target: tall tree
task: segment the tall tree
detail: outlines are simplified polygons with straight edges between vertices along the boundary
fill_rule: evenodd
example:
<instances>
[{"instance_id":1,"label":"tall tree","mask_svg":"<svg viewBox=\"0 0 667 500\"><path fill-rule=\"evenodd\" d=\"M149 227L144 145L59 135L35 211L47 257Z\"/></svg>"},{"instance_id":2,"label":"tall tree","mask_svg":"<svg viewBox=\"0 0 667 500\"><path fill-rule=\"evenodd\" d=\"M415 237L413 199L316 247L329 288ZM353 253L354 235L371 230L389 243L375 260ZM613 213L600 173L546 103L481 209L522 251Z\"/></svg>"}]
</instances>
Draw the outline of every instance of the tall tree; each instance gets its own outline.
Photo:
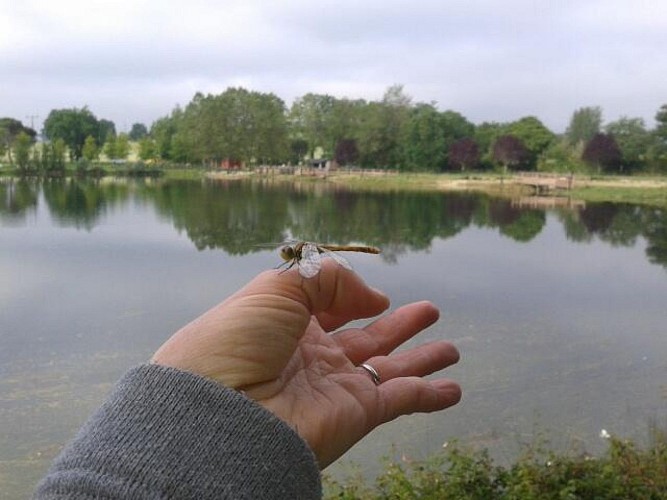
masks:
<instances>
[{"instance_id":1,"label":"tall tree","mask_svg":"<svg viewBox=\"0 0 667 500\"><path fill-rule=\"evenodd\" d=\"M512 123L508 127L509 133L521 140L531 155L529 160L531 167L535 167L536 161L539 156L551 143L555 138L555 134L548 129L540 120L533 116L528 116Z\"/></svg>"},{"instance_id":2,"label":"tall tree","mask_svg":"<svg viewBox=\"0 0 667 500\"><path fill-rule=\"evenodd\" d=\"M335 159L337 163L344 166L355 163L359 157L359 152L357 146L356 140L351 138L346 139L342 139L338 141L335 151Z\"/></svg>"},{"instance_id":3,"label":"tall tree","mask_svg":"<svg viewBox=\"0 0 667 500\"><path fill-rule=\"evenodd\" d=\"M139 149L138 154L139 158L143 161L153 160L156 156L157 152L157 148L155 140L148 136L145 136L139 140Z\"/></svg>"},{"instance_id":4,"label":"tall tree","mask_svg":"<svg viewBox=\"0 0 667 500\"><path fill-rule=\"evenodd\" d=\"M485 163L492 164L492 147L500 136L507 134L507 125L495 122L484 122L475 127L474 134L472 137L479 147L480 153L480 160Z\"/></svg>"},{"instance_id":5,"label":"tall tree","mask_svg":"<svg viewBox=\"0 0 667 500\"><path fill-rule=\"evenodd\" d=\"M80 109L74 108L70 109L52 110L48 116L44 123L44 132L47 138L52 141L61 138L69 148L71 160L77 160L82 157L82 151L87 136L99 137L99 123L95 116L89 111L87 107Z\"/></svg>"},{"instance_id":6,"label":"tall tree","mask_svg":"<svg viewBox=\"0 0 667 500\"><path fill-rule=\"evenodd\" d=\"M566 136L571 145L575 145L582 143L586 143L592 139L596 134L600 132L602 123L602 109L598 106L594 107L584 107L580 108L574 112L570 120L569 126L566 130Z\"/></svg>"},{"instance_id":7,"label":"tall tree","mask_svg":"<svg viewBox=\"0 0 667 500\"><path fill-rule=\"evenodd\" d=\"M121 133L114 137L109 137L104 147L104 152L107 157L112 160L126 160L130 151L129 138L127 134Z\"/></svg>"},{"instance_id":8,"label":"tall tree","mask_svg":"<svg viewBox=\"0 0 667 500\"><path fill-rule=\"evenodd\" d=\"M308 143L303 139L297 139L299 138L290 140L290 163L292 164L299 165L309 151Z\"/></svg>"},{"instance_id":9,"label":"tall tree","mask_svg":"<svg viewBox=\"0 0 667 500\"><path fill-rule=\"evenodd\" d=\"M100 119L98 123L98 135L95 137L98 148L99 147L100 149L109 137L116 137L117 134L115 125L112 121L104 119Z\"/></svg>"},{"instance_id":10,"label":"tall tree","mask_svg":"<svg viewBox=\"0 0 667 500\"><path fill-rule=\"evenodd\" d=\"M660 172L667 173L667 104L663 104L655 115L656 126L652 133L653 143L649 149L648 156L653 170Z\"/></svg>"},{"instance_id":11,"label":"tall tree","mask_svg":"<svg viewBox=\"0 0 667 500\"><path fill-rule=\"evenodd\" d=\"M82 151L82 155L84 159L88 161L92 161L98 158L99 154L99 149L94 138L92 136L88 136L85 141Z\"/></svg>"},{"instance_id":12,"label":"tall tree","mask_svg":"<svg viewBox=\"0 0 667 500\"><path fill-rule=\"evenodd\" d=\"M8 117L0 118L0 158L6 154L10 163L13 163L12 154L12 148L16 140L21 133L25 134L34 142L37 134L36 131L31 128L24 126L21 121Z\"/></svg>"},{"instance_id":13,"label":"tall tree","mask_svg":"<svg viewBox=\"0 0 667 500\"><path fill-rule=\"evenodd\" d=\"M131 128L129 135L129 139L133 141L138 141L148 135L148 130L146 126L142 123L134 123Z\"/></svg>"},{"instance_id":14,"label":"tall tree","mask_svg":"<svg viewBox=\"0 0 667 500\"><path fill-rule=\"evenodd\" d=\"M456 168L462 171L469 169L473 169L478 166L480 159L480 152L477 143L471 138L465 138L455 141L449 148L448 159L448 163L451 168Z\"/></svg>"},{"instance_id":15,"label":"tall tree","mask_svg":"<svg viewBox=\"0 0 667 500\"><path fill-rule=\"evenodd\" d=\"M295 137L303 139L309 144L311 158L314 154L318 147L323 149L325 155L333 155L334 141L331 129L335 98L331 95L308 93L294 101L289 112L289 121Z\"/></svg>"},{"instance_id":16,"label":"tall tree","mask_svg":"<svg viewBox=\"0 0 667 500\"><path fill-rule=\"evenodd\" d=\"M452 144L458 140L468 137L472 137L475 132L475 126L459 113L452 110L447 110L441 113L440 117L442 132L444 139L444 149L446 153ZM445 163L447 159L445 156Z\"/></svg>"},{"instance_id":17,"label":"tall tree","mask_svg":"<svg viewBox=\"0 0 667 500\"><path fill-rule=\"evenodd\" d=\"M622 164L623 170L635 170L640 168L645 165L646 157L651 142L651 138L645 126L645 121L641 118L633 118L621 117L621 118L606 125L605 129L606 133L612 135L621 151L622 155Z\"/></svg>"},{"instance_id":18,"label":"tall tree","mask_svg":"<svg viewBox=\"0 0 667 500\"><path fill-rule=\"evenodd\" d=\"M172 110L170 115L157 120L152 124L150 132L151 137L155 140L156 152L157 156L162 159L168 161L172 160L186 162L188 158L182 155L180 149L176 146L176 142L174 138L183 120L184 113L182 109L178 106Z\"/></svg>"},{"instance_id":19,"label":"tall tree","mask_svg":"<svg viewBox=\"0 0 667 500\"><path fill-rule=\"evenodd\" d=\"M126 159L129 155L130 151L130 147L128 134L124 133L120 133L122 134L118 134L116 142L116 154L119 159Z\"/></svg>"},{"instance_id":20,"label":"tall tree","mask_svg":"<svg viewBox=\"0 0 667 500\"><path fill-rule=\"evenodd\" d=\"M538 162L538 169L551 172L585 172L587 169L585 164L581 159L581 154L583 150L583 144L579 147L573 148L565 137L560 137L559 139L555 139L541 155Z\"/></svg>"},{"instance_id":21,"label":"tall tree","mask_svg":"<svg viewBox=\"0 0 667 500\"><path fill-rule=\"evenodd\" d=\"M197 93L183 111L172 115L171 119L164 119L155 124L152 129L161 155L167 148L170 159L178 161L195 161L216 164L223 160L246 163L284 162L289 156L288 134L284 102L273 94L255 93L242 88L228 88L222 94L214 95Z\"/></svg>"},{"instance_id":22,"label":"tall tree","mask_svg":"<svg viewBox=\"0 0 667 500\"><path fill-rule=\"evenodd\" d=\"M23 131L21 131L16 138L13 145L15 161L17 166L20 170L25 170L28 168L30 160L30 151L33 144L33 138Z\"/></svg>"},{"instance_id":23,"label":"tall tree","mask_svg":"<svg viewBox=\"0 0 667 500\"><path fill-rule=\"evenodd\" d=\"M404 141L411 108L411 97L404 93L402 85L395 85L388 88L380 102L371 102L365 109L363 119L363 126L360 133L359 143L362 165L378 168L397 167L403 165L404 155Z\"/></svg>"},{"instance_id":24,"label":"tall tree","mask_svg":"<svg viewBox=\"0 0 667 500\"><path fill-rule=\"evenodd\" d=\"M421 170L438 171L442 169L445 163L445 136L443 130L440 113L430 104L418 104L410 111L410 115L406 125L404 148L406 167L411 170Z\"/></svg>"},{"instance_id":25,"label":"tall tree","mask_svg":"<svg viewBox=\"0 0 667 500\"><path fill-rule=\"evenodd\" d=\"M598 133L587 143L582 155L582 160L596 168L598 172L604 171L611 172L619 172L622 160L622 153L613 136L608 134Z\"/></svg>"},{"instance_id":26,"label":"tall tree","mask_svg":"<svg viewBox=\"0 0 667 500\"><path fill-rule=\"evenodd\" d=\"M286 118L286 107L284 101L272 93L251 92L249 99L251 128L250 132L253 138L247 161L254 161L264 164L280 164L287 160L289 153L288 128Z\"/></svg>"},{"instance_id":27,"label":"tall tree","mask_svg":"<svg viewBox=\"0 0 667 500\"><path fill-rule=\"evenodd\" d=\"M358 139L363 120L363 113L367 104L365 100L353 100L344 98L334 100L329 118L329 131L331 140L337 146L339 141L353 138Z\"/></svg>"},{"instance_id":28,"label":"tall tree","mask_svg":"<svg viewBox=\"0 0 667 500\"><path fill-rule=\"evenodd\" d=\"M529 159L530 153L521 140L512 135L503 135L498 138L494 144L492 153L493 161L501 165L505 173L510 168L515 169L521 167Z\"/></svg>"},{"instance_id":29,"label":"tall tree","mask_svg":"<svg viewBox=\"0 0 667 500\"><path fill-rule=\"evenodd\" d=\"M655 115L656 125L654 132L666 146L667 144L667 104L663 104Z\"/></svg>"}]
</instances>

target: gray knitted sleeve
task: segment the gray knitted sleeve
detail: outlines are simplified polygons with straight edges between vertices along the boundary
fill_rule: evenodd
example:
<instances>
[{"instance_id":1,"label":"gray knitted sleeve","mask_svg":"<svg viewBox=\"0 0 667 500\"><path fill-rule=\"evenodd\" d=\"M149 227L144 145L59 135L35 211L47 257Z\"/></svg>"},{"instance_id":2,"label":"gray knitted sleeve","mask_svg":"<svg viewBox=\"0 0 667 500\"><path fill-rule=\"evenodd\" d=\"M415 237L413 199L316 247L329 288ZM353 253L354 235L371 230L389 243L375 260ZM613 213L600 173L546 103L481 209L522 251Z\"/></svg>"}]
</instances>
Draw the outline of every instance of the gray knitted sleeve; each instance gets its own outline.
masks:
<instances>
[{"instance_id":1,"label":"gray knitted sleeve","mask_svg":"<svg viewBox=\"0 0 667 500\"><path fill-rule=\"evenodd\" d=\"M156 365L141 365L126 374L100 409L93 414L74 439L56 459L35 493L35 498L210 499L308 499L321 497L320 474L314 455L303 440L285 423L257 404L235 391L223 387L213 381L184 372Z\"/></svg>"}]
</instances>

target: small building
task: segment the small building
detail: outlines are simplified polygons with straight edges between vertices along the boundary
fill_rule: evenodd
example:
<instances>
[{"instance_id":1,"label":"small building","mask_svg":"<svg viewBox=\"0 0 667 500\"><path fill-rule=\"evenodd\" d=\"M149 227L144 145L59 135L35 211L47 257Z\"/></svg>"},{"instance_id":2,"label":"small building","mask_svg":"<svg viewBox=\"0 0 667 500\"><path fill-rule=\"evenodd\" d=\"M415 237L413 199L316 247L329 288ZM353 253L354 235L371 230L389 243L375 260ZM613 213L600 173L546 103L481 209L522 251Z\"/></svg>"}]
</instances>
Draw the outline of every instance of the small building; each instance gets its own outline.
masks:
<instances>
[{"instance_id":1,"label":"small building","mask_svg":"<svg viewBox=\"0 0 667 500\"><path fill-rule=\"evenodd\" d=\"M320 158L316 159L312 159L308 160L307 165L308 167L321 170L336 170L337 164L334 160L326 158Z\"/></svg>"},{"instance_id":2,"label":"small building","mask_svg":"<svg viewBox=\"0 0 667 500\"><path fill-rule=\"evenodd\" d=\"M229 159L231 158L226 158L220 162L219 169L226 171L236 171L241 170L244 166L243 162L239 160Z\"/></svg>"}]
</instances>

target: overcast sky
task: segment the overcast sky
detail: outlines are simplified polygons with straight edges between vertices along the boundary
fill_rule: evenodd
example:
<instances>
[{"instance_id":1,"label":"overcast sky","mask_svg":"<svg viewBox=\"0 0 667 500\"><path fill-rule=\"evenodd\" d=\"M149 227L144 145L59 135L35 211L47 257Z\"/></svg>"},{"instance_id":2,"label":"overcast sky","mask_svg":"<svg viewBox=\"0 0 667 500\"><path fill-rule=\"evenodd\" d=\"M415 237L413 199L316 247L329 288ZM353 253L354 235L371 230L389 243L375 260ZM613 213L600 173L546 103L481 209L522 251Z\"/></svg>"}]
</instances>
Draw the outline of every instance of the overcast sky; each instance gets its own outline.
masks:
<instances>
[{"instance_id":1,"label":"overcast sky","mask_svg":"<svg viewBox=\"0 0 667 500\"><path fill-rule=\"evenodd\" d=\"M658 108L667 102L667 0L129 0L0 0L0 116L11 116L39 129L50 110L86 106L98 117L113 120L119 131L128 130L135 121L148 125L171 112L175 105L186 105L196 92L220 93L230 86L275 93L289 106L295 98L310 92L378 101L391 84L402 84L414 102L435 102L440 110L454 109L476 124L486 121L507 122L532 114L556 132L563 132L574 110L584 106L601 106L606 123L623 116L644 118L651 128Z\"/></svg>"}]
</instances>

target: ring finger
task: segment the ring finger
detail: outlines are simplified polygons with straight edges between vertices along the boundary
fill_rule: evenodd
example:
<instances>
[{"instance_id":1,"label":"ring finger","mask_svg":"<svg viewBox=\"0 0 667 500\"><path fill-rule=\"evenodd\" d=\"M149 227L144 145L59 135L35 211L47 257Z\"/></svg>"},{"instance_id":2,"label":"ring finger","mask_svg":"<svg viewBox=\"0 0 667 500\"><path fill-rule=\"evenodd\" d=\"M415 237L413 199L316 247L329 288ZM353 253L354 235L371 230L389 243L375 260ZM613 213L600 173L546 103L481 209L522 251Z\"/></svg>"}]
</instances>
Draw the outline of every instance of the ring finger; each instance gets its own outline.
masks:
<instances>
[{"instance_id":1,"label":"ring finger","mask_svg":"<svg viewBox=\"0 0 667 500\"><path fill-rule=\"evenodd\" d=\"M369 359L364 362L377 372L380 383L399 377L426 376L452 365L458 362L460 355L455 346L445 341L436 341L388 356L377 356ZM371 370L360 368L369 379L373 380Z\"/></svg>"}]
</instances>

